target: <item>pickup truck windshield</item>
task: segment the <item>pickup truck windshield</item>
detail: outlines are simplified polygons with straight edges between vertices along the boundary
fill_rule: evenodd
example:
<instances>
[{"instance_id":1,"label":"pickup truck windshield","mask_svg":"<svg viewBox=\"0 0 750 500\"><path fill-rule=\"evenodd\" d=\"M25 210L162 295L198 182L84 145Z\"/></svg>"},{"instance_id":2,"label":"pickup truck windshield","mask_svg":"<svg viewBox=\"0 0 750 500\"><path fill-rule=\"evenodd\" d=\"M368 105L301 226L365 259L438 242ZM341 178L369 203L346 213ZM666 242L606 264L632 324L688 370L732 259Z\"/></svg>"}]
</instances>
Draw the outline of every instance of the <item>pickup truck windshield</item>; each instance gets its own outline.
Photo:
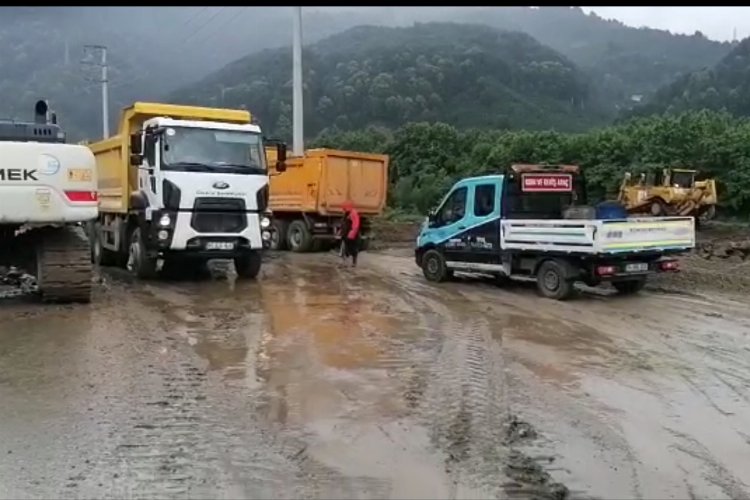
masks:
<instances>
[{"instance_id":1,"label":"pickup truck windshield","mask_svg":"<svg viewBox=\"0 0 750 500\"><path fill-rule=\"evenodd\" d=\"M180 127L170 127L162 136L162 169L167 170L198 171L203 172L221 172L245 174L266 174L266 167L262 141L260 134L250 132Z\"/></svg>"}]
</instances>

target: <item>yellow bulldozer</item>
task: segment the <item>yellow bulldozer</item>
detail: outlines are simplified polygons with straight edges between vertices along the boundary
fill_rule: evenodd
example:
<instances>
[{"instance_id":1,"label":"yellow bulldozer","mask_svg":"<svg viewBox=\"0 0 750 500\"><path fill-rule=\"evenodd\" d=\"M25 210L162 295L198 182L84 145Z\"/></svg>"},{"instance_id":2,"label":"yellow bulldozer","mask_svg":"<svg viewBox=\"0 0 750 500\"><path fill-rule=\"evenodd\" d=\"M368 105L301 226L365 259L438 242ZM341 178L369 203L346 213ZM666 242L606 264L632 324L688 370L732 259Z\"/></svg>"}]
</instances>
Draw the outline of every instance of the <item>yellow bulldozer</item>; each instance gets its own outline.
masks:
<instances>
[{"instance_id":1,"label":"yellow bulldozer","mask_svg":"<svg viewBox=\"0 0 750 500\"><path fill-rule=\"evenodd\" d=\"M714 179L696 180L697 171L689 169L664 169L660 172L644 173L636 177L626 172L619 192L618 201L624 205L629 213L633 214L657 216L695 216L696 222L709 220L714 217L716 208L717 200L716 184Z\"/></svg>"}]
</instances>

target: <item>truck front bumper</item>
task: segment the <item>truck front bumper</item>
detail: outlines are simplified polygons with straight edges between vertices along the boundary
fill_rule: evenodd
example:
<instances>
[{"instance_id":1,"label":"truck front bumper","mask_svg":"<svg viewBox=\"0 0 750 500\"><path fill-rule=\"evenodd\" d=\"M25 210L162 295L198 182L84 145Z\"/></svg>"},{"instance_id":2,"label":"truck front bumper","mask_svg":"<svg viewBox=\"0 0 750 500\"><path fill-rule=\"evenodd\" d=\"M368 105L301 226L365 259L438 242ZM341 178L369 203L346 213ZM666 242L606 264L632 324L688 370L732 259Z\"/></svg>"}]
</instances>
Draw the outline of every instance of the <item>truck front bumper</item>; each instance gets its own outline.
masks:
<instances>
[{"instance_id":1,"label":"truck front bumper","mask_svg":"<svg viewBox=\"0 0 750 500\"><path fill-rule=\"evenodd\" d=\"M160 251L179 252L179 251L221 255L235 252L227 249L230 244L237 251L262 250L270 247L271 239L271 228L262 228L260 222L264 215L252 212L246 214L247 222L241 231L233 233L202 233L195 230L191 224L194 211L176 211L159 210L152 213L151 234L152 240ZM164 215L169 215L170 223L166 225L159 223Z\"/></svg>"}]
</instances>

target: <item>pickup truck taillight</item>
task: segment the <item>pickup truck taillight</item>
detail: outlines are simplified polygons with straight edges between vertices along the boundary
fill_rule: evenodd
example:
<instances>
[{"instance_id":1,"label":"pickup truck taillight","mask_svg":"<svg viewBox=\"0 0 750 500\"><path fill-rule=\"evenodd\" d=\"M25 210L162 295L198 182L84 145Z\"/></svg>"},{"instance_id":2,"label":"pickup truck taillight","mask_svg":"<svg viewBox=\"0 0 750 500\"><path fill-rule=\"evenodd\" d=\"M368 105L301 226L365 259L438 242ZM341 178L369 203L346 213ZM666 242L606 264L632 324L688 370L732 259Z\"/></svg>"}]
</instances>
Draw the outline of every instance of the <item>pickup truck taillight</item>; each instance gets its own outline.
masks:
<instances>
[{"instance_id":1,"label":"pickup truck taillight","mask_svg":"<svg viewBox=\"0 0 750 500\"><path fill-rule=\"evenodd\" d=\"M662 271L678 271L679 269L679 262L675 260L670 260L668 261L663 261L660 263L660 267Z\"/></svg>"},{"instance_id":2,"label":"pickup truck taillight","mask_svg":"<svg viewBox=\"0 0 750 500\"><path fill-rule=\"evenodd\" d=\"M597 266L596 271L597 275L602 276L607 276L614 275L618 269L614 266L609 265L611 266Z\"/></svg>"},{"instance_id":3,"label":"pickup truck taillight","mask_svg":"<svg viewBox=\"0 0 750 500\"><path fill-rule=\"evenodd\" d=\"M65 194L69 201L76 203L87 202L94 202L98 201L98 193L95 191L67 191L66 189Z\"/></svg>"}]
</instances>

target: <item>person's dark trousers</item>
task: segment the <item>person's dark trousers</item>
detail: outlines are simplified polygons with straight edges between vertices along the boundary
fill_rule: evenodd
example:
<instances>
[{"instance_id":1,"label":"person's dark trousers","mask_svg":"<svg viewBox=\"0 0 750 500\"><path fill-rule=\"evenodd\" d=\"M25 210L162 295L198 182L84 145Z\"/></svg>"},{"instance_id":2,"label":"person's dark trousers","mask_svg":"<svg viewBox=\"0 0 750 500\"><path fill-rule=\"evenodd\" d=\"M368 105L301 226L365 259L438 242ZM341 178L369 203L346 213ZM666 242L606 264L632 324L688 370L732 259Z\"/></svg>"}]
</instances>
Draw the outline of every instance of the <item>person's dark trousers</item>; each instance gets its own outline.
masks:
<instances>
[{"instance_id":1,"label":"person's dark trousers","mask_svg":"<svg viewBox=\"0 0 750 500\"><path fill-rule=\"evenodd\" d=\"M359 243L358 238L353 239L345 238L344 242L345 244L345 256L351 256L353 265L356 266L357 262L357 258L359 250Z\"/></svg>"}]
</instances>

